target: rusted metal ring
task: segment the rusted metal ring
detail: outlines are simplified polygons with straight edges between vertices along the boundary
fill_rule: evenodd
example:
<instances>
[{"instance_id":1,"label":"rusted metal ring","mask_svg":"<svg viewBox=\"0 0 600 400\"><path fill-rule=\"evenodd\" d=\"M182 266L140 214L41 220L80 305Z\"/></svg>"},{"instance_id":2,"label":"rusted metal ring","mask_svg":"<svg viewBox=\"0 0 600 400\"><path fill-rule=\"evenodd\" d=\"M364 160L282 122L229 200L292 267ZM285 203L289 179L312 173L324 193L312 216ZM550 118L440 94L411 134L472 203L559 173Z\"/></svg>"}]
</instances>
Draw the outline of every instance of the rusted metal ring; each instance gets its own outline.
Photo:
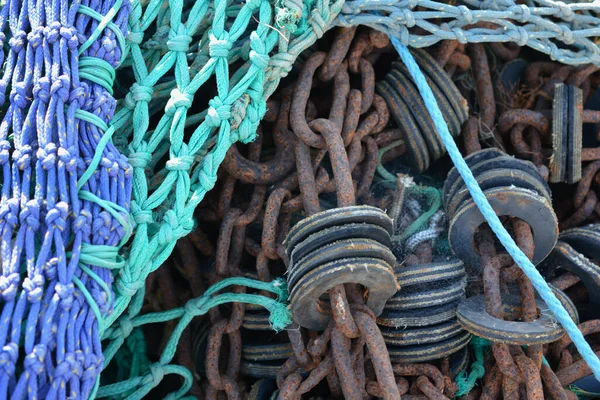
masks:
<instances>
[{"instance_id":1,"label":"rusted metal ring","mask_svg":"<svg viewBox=\"0 0 600 400\"><path fill-rule=\"evenodd\" d=\"M464 331L459 334L451 338L433 344L412 346L388 346L390 360L395 363L408 363L423 362L437 359L448 356L457 352L467 346L472 336L469 332Z\"/></svg>"},{"instance_id":2,"label":"rusted metal ring","mask_svg":"<svg viewBox=\"0 0 600 400\"><path fill-rule=\"evenodd\" d=\"M386 344L398 346L419 345L439 342L455 336L464 330L456 320L452 320L443 323L429 326L408 328L402 327L396 328L384 326L380 327L381 332Z\"/></svg>"},{"instance_id":3,"label":"rusted metal ring","mask_svg":"<svg viewBox=\"0 0 600 400\"><path fill-rule=\"evenodd\" d=\"M524 188L499 188L489 189L483 192L497 215L517 217L529 224L533 232L535 247L532 262L536 265L542 261L550 252L556 243L558 236L558 221L549 201L544 197L525 189ZM471 198L463 203L452 218L450 223L448 238L450 246L454 254L468 266L474 268L480 268L480 256L474 246L473 240L476 230L486 221Z\"/></svg>"},{"instance_id":4,"label":"rusted metal ring","mask_svg":"<svg viewBox=\"0 0 600 400\"><path fill-rule=\"evenodd\" d=\"M358 283L369 289L369 295L366 304L376 315L381 314L385 303L398 289L392 268L385 261L371 258L348 258L321 265L301 277L295 285L289 288L290 292L289 298L293 319L301 326L315 330L324 330L329 322L330 316L319 311L318 304L319 297L328 290L338 285L349 283Z\"/></svg>"}]
</instances>

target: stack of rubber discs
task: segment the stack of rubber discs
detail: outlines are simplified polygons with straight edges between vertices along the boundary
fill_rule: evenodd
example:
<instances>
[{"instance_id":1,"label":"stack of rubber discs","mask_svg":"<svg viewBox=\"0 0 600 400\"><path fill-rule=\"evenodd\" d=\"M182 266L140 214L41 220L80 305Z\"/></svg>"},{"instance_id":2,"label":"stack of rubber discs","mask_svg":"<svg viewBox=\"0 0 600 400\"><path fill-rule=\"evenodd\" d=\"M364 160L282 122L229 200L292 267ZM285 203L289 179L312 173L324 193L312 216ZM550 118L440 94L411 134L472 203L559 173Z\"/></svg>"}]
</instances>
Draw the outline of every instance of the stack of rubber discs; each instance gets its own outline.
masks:
<instances>
[{"instance_id":1,"label":"stack of rubber discs","mask_svg":"<svg viewBox=\"0 0 600 400\"><path fill-rule=\"evenodd\" d=\"M244 317L241 330L242 340L242 354L240 366L240 370L242 374L256 378L264 378L275 379L278 372L285 361L294 354L293 349L286 332L273 333L270 321L270 314L261 306L253 304L246 304ZM247 272L243 275L252 279L258 279L256 272Z\"/></svg>"},{"instance_id":2,"label":"stack of rubber discs","mask_svg":"<svg viewBox=\"0 0 600 400\"><path fill-rule=\"evenodd\" d=\"M400 62L395 62L384 79L376 84L376 90L385 100L396 123L403 133L409 164L420 173L426 171L432 164L446 153L445 147L421 96L405 65ZM421 68L439 106L445 120L453 137L459 136L462 125L468 118L468 109L467 102L462 96L450 77L446 73L429 54L422 50L410 50Z\"/></svg>"},{"instance_id":3,"label":"stack of rubber discs","mask_svg":"<svg viewBox=\"0 0 600 400\"><path fill-rule=\"evenodd\" d=\"M287 253L290 259L287 274L289 297L293 320L301 326L313 330L325 330L331 314L322 308L319 300L330 288L349 283L358 283L369 289L366 303L376 315L380 314L386 302L398 289L393 268L396 260L391 250L392 221L381 209L368 206L353 206L327 210L311 216L301 221L290 230L285 242Z\"/></svg>"},{"instance_id":4,"label":"stack of rubber discs","mask_svg":"<svg viewBox=\"0 0 600 400\"><path fill-rule=\"evenodd\" d=\"M552 142L553 152L550 161L550 182L554 183L563 182L571 184L578 182L581 178L582 170L582 141L583 107L583 94L582 90L574 86L562 84L556 84L554 91L552 121Z\"/></svg>"},{"instance_id":5,"label":"stack of rubber discs","mask_svg":"<svg viewBox=\"0 0 600 400\"><path fill-rule=\"evenodd\" d=\"M551 253L539 266L540 271L548 281L559 278L565 272L570 272L579 278L587 293L587 303L576 304L582 321L600 318L600 267L597 263L600 258L600 225L594 224L583 227L574 228L561 232L559 240ZM574 296L577 298L582 296Z\"/></svg>"},{"instance_id":6,"label":"stack of rubber discs","mask_svg":"<svg viewBox=\"0 0 600 400\"><path fill-rule=\"evenodd\" d=\"M536 265L546 258L556 244L558 235L558 222L551 203L551 192L548 186L532 163L514 158L494 148L473 152L465 160L490 204L499 217L516 217L528 223L533 231L534 241L534 253L532 262ZM462 178L457 169L453 168L449 172L443 187L443 201L449 223L448 238L451 249L456 256L463 261L468 272L481 270L479 253L475 247L474 237L479 227L486 222L470 195Z\"/></svg>"},{"instance_id":7,"label":"stack of rubber discs","mask_svg":"<svg viewBox=\"0 0 600 400\"><path fill-rule=\"evenodd\" d=\"M438 359L456 353L468 344L471 335L460 326L456 319L456 310L459 303L465 297L466 275L463 263L455 258L426 264L397 267L396 276L402 289L387 301L383 313L378 317L377 321L387 346L392 362L403 363L423 362Z\"/></svg>"}]
</instances>

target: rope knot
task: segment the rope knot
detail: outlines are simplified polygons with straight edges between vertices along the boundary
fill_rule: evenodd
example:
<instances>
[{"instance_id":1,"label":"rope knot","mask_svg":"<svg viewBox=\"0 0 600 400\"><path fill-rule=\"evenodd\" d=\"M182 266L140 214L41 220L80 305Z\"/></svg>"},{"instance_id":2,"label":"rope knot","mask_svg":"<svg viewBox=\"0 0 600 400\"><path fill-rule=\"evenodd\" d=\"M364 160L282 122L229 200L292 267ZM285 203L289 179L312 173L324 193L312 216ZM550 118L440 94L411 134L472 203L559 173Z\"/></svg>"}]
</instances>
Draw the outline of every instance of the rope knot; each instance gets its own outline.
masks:
<instances>
[{"instance_id":1,"label":"rope knot","mask_svg":"<svg viewBox=\"0 0 600 400\"><path fill-rule=\"evenodd\" d=\"M70 79L68 75L63 74L58 77L58 79L51 83L51 95L58 95L61 100L65 103L69 100L70 92Z\"/></svg>"},{"instance_id":2,"label":"rope knot","mask_svg":"<svg viewBox=\"0 0 600 400\"><path fill-rule=\"evenodd\" d=\"M194 156L190 155L182 155L184 156L179 156L171 159L166 162L166 169L170 171L188 171L191 167L194 160Z\"/></svg>"},{"instance_id":3,"label":"rope knot","mask_svg":"<svg viewBox=\"0 0 600 400\"><path fill-rule=\"evenodd\" d=\"M90 212L83 208L73 222L73 229L75 233L80 232L80 231L86 235L90 233L91 231L90 227L92 222L92 216Z\"/></svg>"},{"instance_id":4,"label":"rope knot","mask_svg":"<svg viewBox=\"0 0 600 400\"><path fill-rule=\"evenodd\" d=\"M20 281L20 274L15 272L5 276L0 276L0 290L2 297L5 302L9 302L15 299Z\"/></svg>"},{"instance_id":5,"label":"rope knot","mask_svg":"<svg viewBox=\"0 0 600 400\"><path fill-rule=\"evenodd\" d=\"M15 33L9 40L9 44L11 48L11 50L17 53L18 52L22 49L25 43L27 36L27 32L23 31L25 30L20 30Z\"/></svg>"},{"instance_id":6,"label":"rope knot","mask_svg":"<svg viewBox=\"0 0 600 400\"><path fill-rule=\"evenodd\" d=\"M519 5L515 5L508 8L507 11L508 11L513 14L513 18L519 22L524 23L529 22L529 21L531 17L531 13L530 9L527 5L521 4Z\"/></svg>"},{"instance_id":7,"label":"rope knot","mask_svg":"<svg viewBox=\"0 0 600 400\"><path fill-rule=\"evenodd\" d=\"M130 319L126 316L125 316L119 319L119 326L122 333L123 338L125 338L129 337L133 329L133 325Z\"/></svg>"},{"instance_id":8,"label":"rope knot","mask_svg":"<svg viewBox=\"0 0 600 400\"><path fill-rule=\"evenodd\" d=\"M38 81L34 86L32 91L34 98L36 98L47 104L50 98L50 81L48 77L41 77Z\"/></svg>"},{"instance_id":9,"label":"rope knot","mask_svg":"<svg viewBox=\"0 0 600 400\"><path fill-rule=\"evenodd\" d=\"M165 114L172 116L175 112L177 108L182 107L186 109L190 108L193 100L193 96L187 93L181 92L177 87L171 91L170 96L171 96L165 108Z\"/></svg>"},{"instance_id":10,"label":"rope knot","mask_svg":"<svg viewBox=\"0 0 600 400\"><path fill-rule=\"evenodd\" d=\"M78 47L79 43L78 37L77 34L77 30L74 26L71 26L67 27L61 27L59 31L60 35L67 43L67 47L72 50L76 49Z\"/></svg>"},{"instance_id":11,"label":"rope knot","mask_svg":"<svg viewBox=\"0 0 600 400\"><path fill-rule=\"evenodd\" d=\"M125 106L129 109L133 110L135 107L135 103L139 102L143 102L147 103L152 100L153 91L152 87L140 84L136 82L131 87L129 92L126 96L125 101Z\"/></svg>"},{"instance_id":12,"label":"rope knot","mask_svg":"<svg viewBox=\"0 0 600 400\"><path fill-rule=\"evenodd\" d=\"M57 152L57 146L53 143L49 143L42 148L39 148L37 152L37 157L40 162L41 160L42 167L45 171L55 167Z\"/></svg>"},{"instance_id":13,"label":"rope knot","mask_svg":"<svg viewBox=\"0 0 600 400\"><path fill-rule=\"evenodd\" d=\"M44 361L46 353L46 346L42 344L38 344L33 347L33 351L26 355L24 361L24 365L25 369L30 371L37 375L41 374L44 370Z\"/></svg>"},{"instance_id":14,"label":"rope knot","mask_svg":"<svg viewBox=\"0 0 600 400\"><path fill-rule=\"evenodd\" d=\"M11 147L10 141L6 140L1 140L0 143L0 165L3 165L7 163L9 158L9 151Z\"/></svg>"},{"instance_id":15,"label":"rope knot","mask_svg":"<svg viewBox=\"0 0 600 400\"><path fill-rule=\"evenodd\" d=\"M566 44L572 44L576 41L575 40L572 30L567 26L563 24L559 25L561 31L560 36L560 40Z\"/></svg>"},{"instance_id":16,"label":"rope knot","mask_svg":"<svg viewBox=\"0 0 600 400\"><path fill-rule=\"evenodd\" d=\"M127 275L122 275L121 279L117 280L116 285L117 291L123 295L130 297L133 297L137 292L144 284L144 280L138 281L133 280Z\"/></svg>"},{"instance_id":17,"label":"rope knot","mask_svg":"<svg viewBox=\"0 0 600 400\"><path fill-rule=\"evenodd\" d=\"M70 104L75 102L75 101L79 102L76 104L82 105L85 103L87 88L88 87L86 82L81 82L80 80L80 85L74 88L73 89L69 97L69 102Z\"/></svg>"},{"instance_id":18,"label":"rope knot","mask_svg":"<svg viewBox=\"0 0 600 400\"><path fill-rule=\"evenodd\" d=\"M154 387L158 386L163 379L164 377L164 371L163 366L157 363L156 363L149 366L149 370L152 381L151 380L153 387Z\"/></svg>"},{"instance_id":19,"label":"rope knot","mask_svg":"<svg viewBox=\"0 0 600 400\"><path fill-rule=\"evenodd\" d=\"M68 203L60 201L56 204L54 208L48 210L45 220L47 226L58 229L63 232L66 227L66 221L68 214Z\"/></svg>"},{"instance_id":20,"label":"rope knot","mask_svg":"<svg viewBox=\"0 0 600 400\"><path fill-rule=\"evenodd\" d=\"M510 37L511 41L512 41L516 43L520 46L525 46L527 43L529 39L529 35L527 31L522 27L518 26L513 30L509 30L505 33Z\"/></svg>"},{"instance_id":21,"label":"rope knot","mask_svg":"<svg viewBox=\"0 0 600 400\"><path fill-rule=\"evenodd\" d=\"M5 221L9 225L15 228L18 222L18 218L17 218L19 207L19 203L18 199L11 198L7 200L7 201L0 205L0 221Z\"/></svg>"},{"instance_id":22,"label":"rope knot","mask_svg":"<svg viewBox=\"0 0 600 400\"><path fill-rule=\"evenodd\" d=\"M463 5L459 5L457 8L459 12L459 16L457 18L460 22L460 20L464 21L464 23L468 25L473 23L475 20L471 10L467 7Z\"/></svg>"},{"instance_id":23,"label":"rope knot","mask_svg":"<svg viewBox=\"0 0 600 400\"><path fill-rule=\"evenodd\" d=\"M216 175L212 174L208 174L203 168L202 170L200 170L198 175L199 181L200 186L204 189L205 192L209 192L214 187L216 180Z\"/></svg>"},{"instance_id":24,"label":"rope knot","mask_svg":"<svg viewBox=\"0 0 600 400\"><path fill-rule=\"evenodd\" d=\"M390 16L392 18L400 22L403 22L406 27L411 28L415 26L416 25L416 21L414 17L414 15L412 11L408 9L403 8L401 9L393 12Z\"/></svg>"},{"instance_id":25,"label":"rope knot","mask_svg":"<svg viewBox=\"0 0 600 400\"><path fill-rule=\"evenodd\" d=\"M24 108L28 105L27 94L27 90L24 81L15 83L12 89L10 94L10 98L11 102L15 104L20 108Z\"/></svg>"},{"instance_id":26,"label":"rope knot","mask_svg":"<svg viewBox=\"0 0 600 400\"><path fill-rule=\"evenodd\" d=\"M211 33L209 36L209 53L210 57L214 58L219 57L227 57L232 47L232 43L229 42L229 35L226 33L223 34L221 39L219 39Z\"/></svg>"},{"instance_id":27,"label":"rope knot","mask_svg":"<svg viewBox=\"0 0 600 400\"><path fill-rule=\"evenodd\" d=\"M231 116L231 106L223 103L218 97L210 100L209 103L209 107L207 112L206 119L211 127L219 127L223 120L228 120Z\"/></svg>"},{"instance_id":28,"label":"rope knot","mask_svg":"<svg viewBox=\"0 0 600 400\"><path fill-rule=\"evenodd\" d=\"M47 280L53 280L56 278L57 272L58 260L55 256L43 264L42 270Z\"/></svg>"},{"instance_id":29,"label":"rope knot","mask_svg":"<svg viewBox=\"0 0 600 400\"><path fill-rule=\"evenodd\" d=\"M169 38L167 42L167 47L169 51L178 52L187 52L192 39L188 34L186 29L184 25L180 23L176 31L174 29L170 30L169 34Z\"/></svg>"},{"instance_id":30,"label":"rope knot","mask_svg":"<svg viewBox=\"0 0 600 400\"><path fill-rule=\"evenodd\" d=\"M143 41L144 36L144 32L142 31L130 31L127 35L126 39L129 43L137 45L141 44Z\"/></svg>"},{"instance_id":31,"label":"rope knot","mask_svg":"<svg viewBox=\"0 0 600 400\"><path fill-rule=\"evenodd\" d=\"M37 26L27 35L27 39L32 48L36 48L41 44L43 36L44 31L44 27L42 26Z\"/></svg>"},{"instance_id":32,"label":"rope knot","mask_svg":"<svg viewBox=\"0 0 600 400\"><path fill-rule=\"evenodd\" d=\"M76 158L77 154L74 146L67 148L60 147L57 149L57 153L59 160L59 166L61 162L65 167L67 171L71 172L75 171L77 165Z\"/></svg>"},{"instance_id":33,"label":"rope knot","mask_svg":"<svg viewBox=\"0 0 600 400\"><path fill-rule=\"evenodd\" d=\"M44 32L46 39L49 44L51 44L55 43L58 39L60 35L60 33L61 23L57 21L53 21L49 26L45 27Z\"/></svg>"},{"instance_id":34,"label":"rope knot","mask_svg":"<svg viewBox=\"0 0 600 400\"><path fill-rule=\"evenodd\" d=\"M24 170L30 167L32 150L31 146L27 145L23 145L20 149L16 149L13 153L12 157L13 157L14 162L20 170Z\"/></svg>"},{"instance_id":35,"label":"rope knot","mask_svg":"<svg viewBox=\"0 0 600 400\"><path fill-rule=\"evenodd\" d=\"M141 151L136 152L128 154L128 161L133 168L140 168L144 169L152 160L152 156L149 152Z\"/></svg>"},{"instance_id":36,"label":"rope knot","mask_svg":"<svg viewBox=\"0 0 600 400\"><path fill-rule=\"evenodd\" d=\"M34 232L38 230L40 225L39 218L39 206L37 200L32 199L28 201L22 209L19 216L20 221L22 225L26 225Z\"/></svg>"},{"instance_id":37,"label":"rope knot","mask_svg":"<svg viewBox=\"0 0 600 400\"><path fill-rule=\"evenodd\" d=\"M282 76L287 76L292 69L292 66L296 58L291 54L287 53L277 53L271 57L270 61L270 65L276 68L280 68L282 71Z\"/></svg>"},{"instance_id":38,"label":"rope knot","mask_svg":"<svg viewBox=\"0 0 600 400\"><path fill-rule=\"evenodd\" d=\"M139 207L136 205L135 210L132 204L132 214L134 221L137 225L144 224L149 224L153 222L152 213L150 210L144 210Z\"/></svg>"},{"instance_id":39,"label":"rope knot","mask_svg":"<svg viewBox=\"0 0 600 400\"><path fill-rule=\"evenodd\" d=\"M74 354L69 352L65 354L64 360L57 365L54 371L54 377L58 379L65 381L69 380L73 376L81 376L82 371L82 367L80 363L76 359Z\"/></svg>"},{"instance_id":40,"label":"rope knot","mask_svg":"<svg viewBox=\"0 0 600 400\"><path fill-rule=\"evenodd\" d=\"M13 375L15 371L15 365L18 358L19 348L16 343L10 342L1 348L3 349L0 352L0 368L4 369L5 372L9 377Z\"/></svg>"},{"instance_id":41,"label":"rope knot","mask_svg":"<svg viewBox=\"0 0 600 400\"><path fill-rule=\"evenodd\" d=\"M571 7L567 4L561 1L554 1L553 5L558 7L559 8L559 12L555 14L555 17L562 19L566 21L572 21L574 18L574 13Z\"/></svg>"},{"instance_id":42,"label":"rope knot","mask_svg":"<svg viewBox=\"0 0 600 400\"><path fill-rule=\"evenodd\" d=\"M59 282L55 286L55 291L60 299L60 305L62 309L66 310L70 309L73 303L74 299L74 284L72 283L64 284Z\"/></svg>"}]
</instances>

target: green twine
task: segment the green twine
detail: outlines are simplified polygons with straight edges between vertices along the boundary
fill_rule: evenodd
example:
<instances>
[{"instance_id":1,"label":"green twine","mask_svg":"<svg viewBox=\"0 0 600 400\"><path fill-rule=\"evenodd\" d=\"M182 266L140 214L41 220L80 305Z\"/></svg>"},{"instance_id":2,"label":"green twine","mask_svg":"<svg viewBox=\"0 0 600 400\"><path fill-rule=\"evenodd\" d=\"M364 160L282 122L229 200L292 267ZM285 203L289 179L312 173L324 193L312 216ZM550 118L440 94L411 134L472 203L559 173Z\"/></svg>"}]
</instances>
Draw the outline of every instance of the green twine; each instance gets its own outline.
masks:
<instances>
[{"instance_id":1,"label":"green twine","mask_svg":"<svg viewBox=\"0 0 600 400\"><path fill-rule=\"evenodd\" d=\"M471 372L467 375L466 371L461 371L455 379L458 388L455 397L460 397L468 394L474 387L478 379L482 379L485 373L484 363L484 350L492 345L490 341L476 336L473 336L470 342L470 346L472 347L475 360L471 365Z\"/></svg>"},{"instance_id":2,"label":"green twine","mask_svg":"<svg viewBox=\"0 0 600 400\"><path fill-rule=\"evenodd\" d=\"M426 202L429 209L418 217L404 232L399 235L400 239L403 241L410 237L414 234L424 229L427 222L441 207L441 194L439 190L433 187L413 185L407 189L410 194L422 195L426 198Z\"/></svg>"},{"instance_id":3,"label":"green twine","mask_svg":"<svg viewBox=\"0 0 600 400\"><path fill-rule=\"evenodd\" d=\"M113 398L128 394L126 400L141 400L158 384L165 374L175 374L183 377L183 383L180 389L165 398L181 398L190 389L193 379L191 372L180 366L170 364L175 354L180 337L194 317L206 314L212 308L219 305L229 303L245 303L262 306L270 312L270 322L273 330L280 331L287 327L291 322L291 315L286 303L288 294L285 280L277 279L271 282L264 282L242 277L233 277L221 281L213 285L201 296L187 302L184 307L166 311L151 313L135 317L130 320L133 329L146 324L170 321L175 319L179 320L160 357L158 362L147 366L148 371L143 375L130 378L124 381L100 387L97 392L97 397L108 397ZM278 299L273 299L266 296L242 293L217 293L222 290L234 286L243 286L261 291L267 291L276 295ZM110 334L118 335L120 331L116 330Z\"/></svg>"},{"instance_id":4,"label":"green twine","mask_svg":"<svg viewBox=\"0 0 600 400\"><path fill-rule=\"evenodd\" d=\"M569 385L568 388L571 391L576 395L578 399L589 399L600 398L600 393L598 393L588 392L581 389L574 385Z\"/></svg>"},{"instance_id":5,"label":"green twine","mask_svg":"<svg viewBox=\"0 0 600 400\"><path fill-rule=\"evenodd\" d=\"M384 154L394 148L404 144L404 140L397 140L392 142L388 145L380 149L378 153L377 165L376 169L379 174L384 180L394 182L396 181L396 176L390 172L383 166L382 162L382 158Z\"/></svg>"}]
</instances>

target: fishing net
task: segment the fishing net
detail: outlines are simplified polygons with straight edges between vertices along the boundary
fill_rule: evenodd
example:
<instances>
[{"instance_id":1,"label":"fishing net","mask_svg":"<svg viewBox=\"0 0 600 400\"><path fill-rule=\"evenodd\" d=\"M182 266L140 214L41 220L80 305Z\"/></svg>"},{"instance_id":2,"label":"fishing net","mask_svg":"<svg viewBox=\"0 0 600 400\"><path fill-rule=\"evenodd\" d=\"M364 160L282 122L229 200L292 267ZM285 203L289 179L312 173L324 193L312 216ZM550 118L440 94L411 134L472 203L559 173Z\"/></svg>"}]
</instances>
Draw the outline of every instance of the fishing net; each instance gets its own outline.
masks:
<instances>
[{"instance_id":1,"label":"fishing net","mask_svg":"<svg viewBox=\"0 0 600 400\"><path fill-rule=\"evenodd\" d=\"M0 205L1 258L0 398L46 397L52 398L130 395L140 399L167 374L181 374L187 382L175 396L182 396L189 386L190 373L170 363L178 335L159 362L120 377L129 380L98 389L101 373L140 325L159 320L182 319L181 329L211 301L147 317L141 314L145 278L168 258L178 240L194 228L194 210L217 180L217 171L232 143L252 141L266 109L266 100L292 68L297 57L333 26L366 25L399 38L402 44L423 48L446 38L466 42L513 42L531 47L567 64L600 63L600 49L592 39L598 35L598 5L540 0L528 2L529 7L512 1L464 1L458 6L436 1L313 1L283 0L215 1L115 0L93 1L7 0L2 6L2 56L0 148L2 171L2 197ZM282 292L275 282L269 290Z\"/></svg>"}]
</instances>

